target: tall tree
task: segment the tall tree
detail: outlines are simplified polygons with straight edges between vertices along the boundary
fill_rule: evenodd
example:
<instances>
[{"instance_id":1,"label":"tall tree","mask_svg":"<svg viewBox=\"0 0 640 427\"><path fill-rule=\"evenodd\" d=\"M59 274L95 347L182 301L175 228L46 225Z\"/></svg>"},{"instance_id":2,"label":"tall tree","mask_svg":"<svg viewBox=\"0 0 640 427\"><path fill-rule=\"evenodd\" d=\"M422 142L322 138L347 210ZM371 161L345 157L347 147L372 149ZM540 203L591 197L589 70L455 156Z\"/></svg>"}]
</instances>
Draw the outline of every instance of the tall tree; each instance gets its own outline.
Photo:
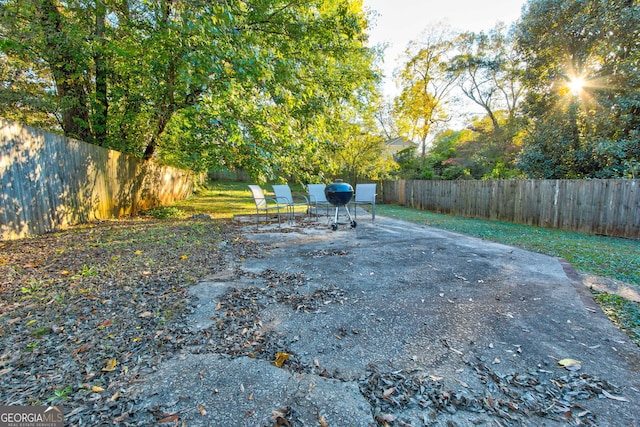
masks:
<instances>
[{"instance_id":1,"label":"tall tree","mask_svg":"<svg viewBox=\"0 0 640 427\"><path fill-rule=\"evenodd\" d=\"M553 178L620 177L637 176L640 156L640 74L637 67L640 62L640 5L637 1L621 0L529 0L524 14L517 28L518 48L527 64L524 82L528 90L525 112L533 121L520 162L522 168L530 177Z\"/></svg>"},{"instance_id":2,"label":"tall tree","mask_svg":"<svg viewBox=\"0 0 640 427\"><path fill-rule=\"evenodd\" d=\"M95 7L95 30L94 51L93 56L95 71L95 105L93 130L94 132L94 140L97 145L104 146L108 144L107 134L108 118L108 107L109 103L108 94L108 67L106 54L105 50L107 42L106 37L106 18L107 8L104 0L96 0Z\"/></svg>"},{"instance_id":3,"label":"tall tree","mask_svg":"<svg viewBox=\"0 0 640 427\"><path fill-rule=\"evenodd\" d=\"M343 124L337 129L335 134L338 138L338 148L333 158L336 165L336 170L350 182L355 184L364 180L380 180L388 177L398 166L391 156L384 154L384 138L377 129L374 113L376 103L371 103L368 107L360 110L352 109L343 109L341 112Z\"/></svg>"},{"instance_id":4,"label":"tall tree","mask_svg":"<svg viewBox=\"0 0 640 427\"><path fill-rule=\"evenodd\" d=\"M456 43L460 53L454 57L449 66L449 70L458 76L458 84L465 96L483 109L492 123L496 134L500 132L501 126L496 113L499 109L507 112L508 121L512 121L516 118L517 108L524 92L520 81L523 69L523 65L516 51L513 38L504 24L499 24L488 32L461 34Z\"/></svg>"},{"instance_id":5,"label":"tall tree","mask_svg":"<svg viewBox=\"0 0 640 427\"><path fill-rule=\"evenodd\" d=\"M402 133L408 135L410 139L418 141L422 148L422 156L425 156L428 137L434 132L438 125L449 120L443 108L448 96L455 84L458 77L447 72L447 66L454 52L455 42L455 36L446 25L440 24L427 30L418 41L412 42L406 52L408 58L399 75L399 80L402 91L395 101L396 120Z\"/></svg>"},{"instance_id":6,"label":"tall tree","mask_svg":"<svg viewBox=\"0 0 640 427\"><path fill-rule=\"evenodd\" d=\"M392 101L384 101L380 100L377 104L375 113L374 114L377 124L386 140L392 139L396 137L400 134L397 124L394 118L394 106Z\"/></svg>"},{"instance_id":7,"label":"tall tree","mask_svg":"<svg viewBox=\"0 0 640 427\"><path fill-rule=\"evenodd\" d=\"M503 24L499 24L487 33L462 33L456 43L459 53L454 57L449 66L449 71L458 76L458 85L465 96L484 110L491 126L486 126L485 121L476 121L469 127L474 131L470 140L465 142L466 148L459 150L465 157L469 157L465 164L471 165L470 174L475 177L499 177L512 176L519 147L519 136L524 126L524 122L520 116L518 108L524 91L521 81L524 66L516 51L513 36Z\"/></svg>"},{"instance_id":8,"label":"tall tree","mask_svg":"<svg viewBox=\"0 0 640 427\"><path fill-rule=\"evenodd\" d=\"M202 161L214 160L219 167L242 166L258 173L257 179L289 175L298 169L300 179L328 166L321 161L337 147L333 142L333 132L340 126L340 110L369 96L373 89L372 53L364 46L365 19L359 2L331 1L306 2L298 4L283 2L276 8L277 3L265 0L262 8L253 3L253 9L235 15L231 36L240 38L235 43L242 54L229 58L222 57L221 72L230 74L220 79L214 90L207 90L197 108L185 110L182 117L191 117L185 121L176 121L174 125L185 124L189 132L200 134L198 139L172 139L173 143L190 144L188 149L179 151ZM185 126L181 130L171 127L172 135L181 135Z\"/></svg>"},{"instance_id":9,"label":"tall tree","mask_svg":"<svg viewBox=\"0 0 640 427\"><path fill-rule=\"evenodd\" d=\"M86 28L92 29L94 24L87 19L91 16L83 11L83 6L79 4L69 5L80 12L68 15L64 12L64 8L56 0L42 0L38 1L2 1L0 13L2 40L1 44L3 56L10 62L16 58L25 69L21 70L25 79L42 83L28 88L38 91L25 96L25 101L34 109L44 107L37 99L42 91L49 92L55 87L55 118L66 135L72 137L92 142L93 138L90 129L90 94L87 87L90 52L85 40L89 38ZM5 82L5 94L9 100L27 87L17 87L15 93L10 85L16 81Z\"/></svg>"},{"instance_id":10,"label":"tall tree","mask_svg":"<svg viewBox=\"0 0 640 427\"><path fill-rule=\"evenodd\" d=\"M302 162L294 162L292 153L303 152L306 156L330 146L328 132L322 129L340 106L368 93L375 76L372 70L371 52L365 47L366 23L360 0L314 0L303 2L279 0L228 1L180 0L127 1L115 0L6 0L1 3L0 30L3 36L0 63L14 65L0 69L5 80L0 105L4 112L17 107L14 90L36 90L28 98L34 111L52 112L34 101L42 94L48 94L63 133L147 158L160 157L181 165L204 169L219 163L243 165L256 172L278 173L304 167ZM30 83L25 75L37 73Z\"/></svg>"}]
</instances>

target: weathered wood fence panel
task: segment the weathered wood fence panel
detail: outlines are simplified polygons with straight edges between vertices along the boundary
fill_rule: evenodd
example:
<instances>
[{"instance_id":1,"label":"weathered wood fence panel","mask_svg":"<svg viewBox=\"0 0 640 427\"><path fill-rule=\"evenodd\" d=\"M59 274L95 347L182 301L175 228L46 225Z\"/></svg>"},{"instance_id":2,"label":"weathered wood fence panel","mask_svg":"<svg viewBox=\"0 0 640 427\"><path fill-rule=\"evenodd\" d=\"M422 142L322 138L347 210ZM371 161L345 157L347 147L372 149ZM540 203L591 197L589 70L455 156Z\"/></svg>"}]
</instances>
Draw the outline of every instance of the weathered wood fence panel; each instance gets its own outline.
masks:
<instances>
[{"instance_id":1,"label":"weathered wood fence panel","mask_svg":"<svg viewBox=\"0 0 640 427\"><path fill-rule=\"evenodd\" d=\"M0 119L0 240L13 239L40 234L68 226L100 219L114 218L188 197L192 193L196 177L192 173L142 160L114 151Z\"/></svg>"},{"instance_id":2,"label":"weathered wood fence panel","mask_svg":"<svg viewBox=\"0 0 640 427\"><path fill-rule=\"evenodd\" d=\"M419 209L462 216L512 222L544 227L631 238L640 238L640 180L499 180L477 181L472 180L450 181L387 181L382 183L382 202L394 203Z\"/></svg>"}]
</instances>

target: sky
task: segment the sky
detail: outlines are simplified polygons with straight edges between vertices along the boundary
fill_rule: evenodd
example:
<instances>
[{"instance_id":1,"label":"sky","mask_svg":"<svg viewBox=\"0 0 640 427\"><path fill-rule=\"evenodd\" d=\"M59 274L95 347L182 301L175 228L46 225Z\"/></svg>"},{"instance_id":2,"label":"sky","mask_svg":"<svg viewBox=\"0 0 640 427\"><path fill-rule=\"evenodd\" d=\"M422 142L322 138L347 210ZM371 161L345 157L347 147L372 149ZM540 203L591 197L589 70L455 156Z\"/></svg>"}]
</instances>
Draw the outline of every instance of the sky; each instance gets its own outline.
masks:
<instances>
[{"instance_id":1,"label":"sky","mask_svg":"<svg viewBox=\"0 0 640 427\"><path fill-rule=\"evenodd\" d=\"M522 7L526 0L363 0L365 9L376 11L378 14L369 33L371 46L383 43L390 44L385 51L383 68L385 75L384 92L386 96L393 97L399 93L392 76L393 71L400 63L400 57L411 40L417 40L426 27L443 20L455 30L476 32L490 30L499 21L510 24L516 21L520 16Z\"/></svg>"}]
</instances>

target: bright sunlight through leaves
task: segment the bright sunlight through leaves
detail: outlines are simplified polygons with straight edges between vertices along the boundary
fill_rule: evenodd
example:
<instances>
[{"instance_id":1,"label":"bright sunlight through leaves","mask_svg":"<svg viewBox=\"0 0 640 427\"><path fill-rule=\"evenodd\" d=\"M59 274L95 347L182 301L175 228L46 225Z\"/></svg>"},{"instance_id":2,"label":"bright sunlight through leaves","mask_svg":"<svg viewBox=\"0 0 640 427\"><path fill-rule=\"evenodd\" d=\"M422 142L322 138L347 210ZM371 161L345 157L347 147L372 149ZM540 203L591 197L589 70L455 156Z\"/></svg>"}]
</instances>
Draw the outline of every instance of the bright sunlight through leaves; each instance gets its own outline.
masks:
<instances>
[{"instance_id":1,"label":"bright sunlight through leaves","mask_svg":"<svg viewBox=\"0 0 640 427\"><path fill-rule=\"evenodd\" d=\"M579 95L584 87L585 87L586 82L584 78L579 76L576 76L571 79L568 84L568 87L572 95Z\"/></svg>"}]
</instances>

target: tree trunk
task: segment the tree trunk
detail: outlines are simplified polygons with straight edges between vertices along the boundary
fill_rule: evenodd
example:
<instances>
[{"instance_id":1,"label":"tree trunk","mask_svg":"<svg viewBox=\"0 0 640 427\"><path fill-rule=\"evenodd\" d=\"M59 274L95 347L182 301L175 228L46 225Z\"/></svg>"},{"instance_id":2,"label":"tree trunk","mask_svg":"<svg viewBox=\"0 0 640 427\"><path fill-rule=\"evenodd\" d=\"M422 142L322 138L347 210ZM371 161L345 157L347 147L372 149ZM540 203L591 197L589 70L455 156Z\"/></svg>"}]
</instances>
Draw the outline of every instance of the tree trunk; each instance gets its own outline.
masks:
<instances>
[{"instance_id":1,"label":"tree trunk","mask_svg":"<svg viewBox=\"0 0 640 427\"><path fill-rule=\"evenodd\" d=\"M104 52L105 42L104 38L106 11L104 0L96 0L96 25L95 29L96 47L94 55L95 73L95 99L94 124L93 128L95 140L95 144L102 146L107 146L108 101L107 92L108 87L107 84L107 65L104 56Z\"/></svg>"},{"instance_id":2,"label":"tree trunk","mask_svg":"<svg viewBox=\"0 0 640 427\"><path fill-rule=\"evenodd\" d=\"M44 0L36 3L45 35L45 45L49 54L47 60L52 71L61 103L62 126L65 136L82 140L88 142L93 142L89 121L88 97L83 82L83 70L79 69L77 60L72 54L78 50L64 31L62 21L63 19L54 0Z\"/></svg>"}]
</instances>

